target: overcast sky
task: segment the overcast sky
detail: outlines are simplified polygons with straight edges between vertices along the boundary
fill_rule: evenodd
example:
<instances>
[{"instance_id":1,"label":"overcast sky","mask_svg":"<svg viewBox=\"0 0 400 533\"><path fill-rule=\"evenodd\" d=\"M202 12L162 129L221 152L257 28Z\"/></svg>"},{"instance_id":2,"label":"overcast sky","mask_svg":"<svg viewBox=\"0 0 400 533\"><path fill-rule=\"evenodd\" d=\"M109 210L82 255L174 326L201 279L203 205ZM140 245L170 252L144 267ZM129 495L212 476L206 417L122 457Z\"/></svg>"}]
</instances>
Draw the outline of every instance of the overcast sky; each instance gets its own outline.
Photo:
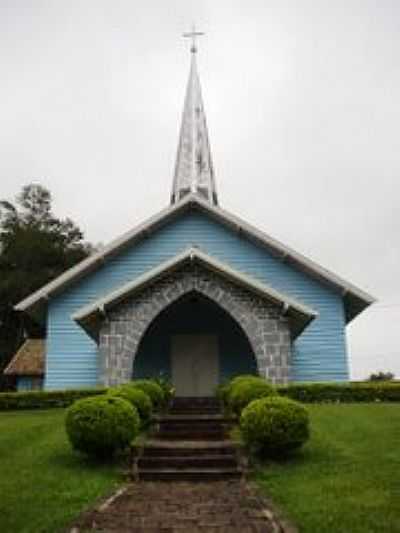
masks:
<instances>
[{"instance_id":1,"label":"overcast sky","mask_svg":"<svg viewBox=\"0 0 400 533\"><path fill-rule=\"evenodd\" d=\"M33 181L46 185L53 194L56 214L73 218L84 230L88 241L106 243L168 204L189 60L188 44L180 35L195 23L206 35L199 44L198 60L221 205L376 296L380 301L347 327L353 378L362 378L377 370L390 370L400 376L400 212L399 208L400 176L400 2L396 0L300 0L258 1L66 0L0 0L0 197L12 200L23 185Z\"/></svg>"}]
</instances>

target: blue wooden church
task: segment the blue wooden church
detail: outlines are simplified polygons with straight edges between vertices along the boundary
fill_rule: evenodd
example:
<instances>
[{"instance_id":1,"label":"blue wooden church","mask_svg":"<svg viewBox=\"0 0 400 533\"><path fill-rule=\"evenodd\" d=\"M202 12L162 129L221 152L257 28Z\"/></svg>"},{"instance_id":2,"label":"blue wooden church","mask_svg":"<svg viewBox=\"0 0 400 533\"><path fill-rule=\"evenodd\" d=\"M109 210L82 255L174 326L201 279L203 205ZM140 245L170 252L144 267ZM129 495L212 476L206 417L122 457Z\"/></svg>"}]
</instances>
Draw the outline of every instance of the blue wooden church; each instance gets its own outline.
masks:
<instances>
[{"instance_id":1,"label":"blue wooden church","mask_svg":"<svg viewBox=\"0 0 400 533\"><path fill-rule=\"evenodd\" d=\"M203 396L211 394L218 383L240 373L258 373L275 383L294 381L345 381L349 379L348 357L346 347L346 325L374 301L371 296L219 206L205 115L196 63L197 47L193 44L191 51L191 66L184 106L170 205L139 226L128 232L19 303L15 309L30 314L46 326L47 338L40 343L41 371L45 390L119 384L136 377L146 377L162 374L169 376L180 396ZM34 372L29 369L29 347L27 344L9 365L8 372L19 375L19 388L32 388Z\"/></svg>"}]
</instances>

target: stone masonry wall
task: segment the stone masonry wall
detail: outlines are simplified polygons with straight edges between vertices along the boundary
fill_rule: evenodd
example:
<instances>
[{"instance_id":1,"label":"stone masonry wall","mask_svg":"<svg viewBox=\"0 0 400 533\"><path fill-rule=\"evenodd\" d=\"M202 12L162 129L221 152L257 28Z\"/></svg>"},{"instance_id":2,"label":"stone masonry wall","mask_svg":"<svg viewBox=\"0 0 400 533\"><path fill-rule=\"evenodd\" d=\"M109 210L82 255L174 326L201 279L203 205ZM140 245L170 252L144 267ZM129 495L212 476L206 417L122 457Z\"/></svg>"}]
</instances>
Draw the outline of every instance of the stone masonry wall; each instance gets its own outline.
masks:
<instances>
[{"instance_id":1,"label":"stone masonry wall","mask_svg":"<svg viewBox=\"0 0 400 533\"><path fill-rule=\"evenodd\" d=\"M289 375L290 355L291 344L289 327L287 319L281 315L280 308L264 299L197 264L190 264L158 280L138 294L120 304L110 311L101 328L99 337L100 379L105 385L112 386L126 382L132 378L135 357L142 337L158 314L181 297L193 291L202 294L219 305L239 324L250 342L257 362L259 374L275 383L286 383Z\"/></svg>"}]
</instances>

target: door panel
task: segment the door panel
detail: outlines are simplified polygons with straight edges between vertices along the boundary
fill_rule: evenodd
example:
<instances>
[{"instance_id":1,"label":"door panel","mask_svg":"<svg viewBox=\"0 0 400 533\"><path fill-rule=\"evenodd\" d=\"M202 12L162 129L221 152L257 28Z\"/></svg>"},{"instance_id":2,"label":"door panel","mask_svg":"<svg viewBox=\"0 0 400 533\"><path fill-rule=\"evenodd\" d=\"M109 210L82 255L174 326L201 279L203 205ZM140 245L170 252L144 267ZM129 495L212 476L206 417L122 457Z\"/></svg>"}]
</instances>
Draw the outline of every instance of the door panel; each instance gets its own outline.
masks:
<instances>
[{"instance_id":1,"label":"door panel","mask_svg":"<svg viewBox=\"0 0 400 533\"><path fill-rule=\"evenodd\" d=\"M219 368L218 339L216 335L174 335L171 340L171 354L172 380L175 387L177 396L209 396L214 394L216 386L218 382Z\"/></svg>"}]
</instances>

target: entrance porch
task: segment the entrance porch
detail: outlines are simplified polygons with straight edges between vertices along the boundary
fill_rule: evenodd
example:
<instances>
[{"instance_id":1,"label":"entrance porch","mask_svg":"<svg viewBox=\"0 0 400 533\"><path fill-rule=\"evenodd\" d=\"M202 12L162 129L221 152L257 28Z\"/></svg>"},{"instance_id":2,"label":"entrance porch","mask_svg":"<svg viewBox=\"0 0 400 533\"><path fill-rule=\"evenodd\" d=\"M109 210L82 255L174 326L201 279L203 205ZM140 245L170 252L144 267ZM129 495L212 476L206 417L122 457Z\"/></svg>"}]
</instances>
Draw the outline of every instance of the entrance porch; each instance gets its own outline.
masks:
<instances>
[{"instance_id":1,"label":"entrance porch","mask_svg":"<svg viewBox=\"0 0 400 533\"><path fill-rule=\"evenodd\" d=\"M99 344L99 382L108 386L117 385L138 377L152 377L164 374L172 379L180 395L203 395L213 393L217 384L237 374L257 372L274 383L286 383L289 378L292 342L316 316L312 310L241 272L196 249L189 249L77 312L73 317Z\"/></svg>"},{"instance_id":2,"label":"entrance porch","mask_svg":"<svg viewBox=\"0 0 400 533\"><path fill-rule=\"evenodd\" d=\"M224 310L208 298L194 292L181 298L159 314L151 324L140 343L133 367L133 378L163 375L169 378L175 387L177 396L212 396L217 385L238 374L257 374L257 364L251 345L239 324Z\"/></svg>"}]
</instances>

